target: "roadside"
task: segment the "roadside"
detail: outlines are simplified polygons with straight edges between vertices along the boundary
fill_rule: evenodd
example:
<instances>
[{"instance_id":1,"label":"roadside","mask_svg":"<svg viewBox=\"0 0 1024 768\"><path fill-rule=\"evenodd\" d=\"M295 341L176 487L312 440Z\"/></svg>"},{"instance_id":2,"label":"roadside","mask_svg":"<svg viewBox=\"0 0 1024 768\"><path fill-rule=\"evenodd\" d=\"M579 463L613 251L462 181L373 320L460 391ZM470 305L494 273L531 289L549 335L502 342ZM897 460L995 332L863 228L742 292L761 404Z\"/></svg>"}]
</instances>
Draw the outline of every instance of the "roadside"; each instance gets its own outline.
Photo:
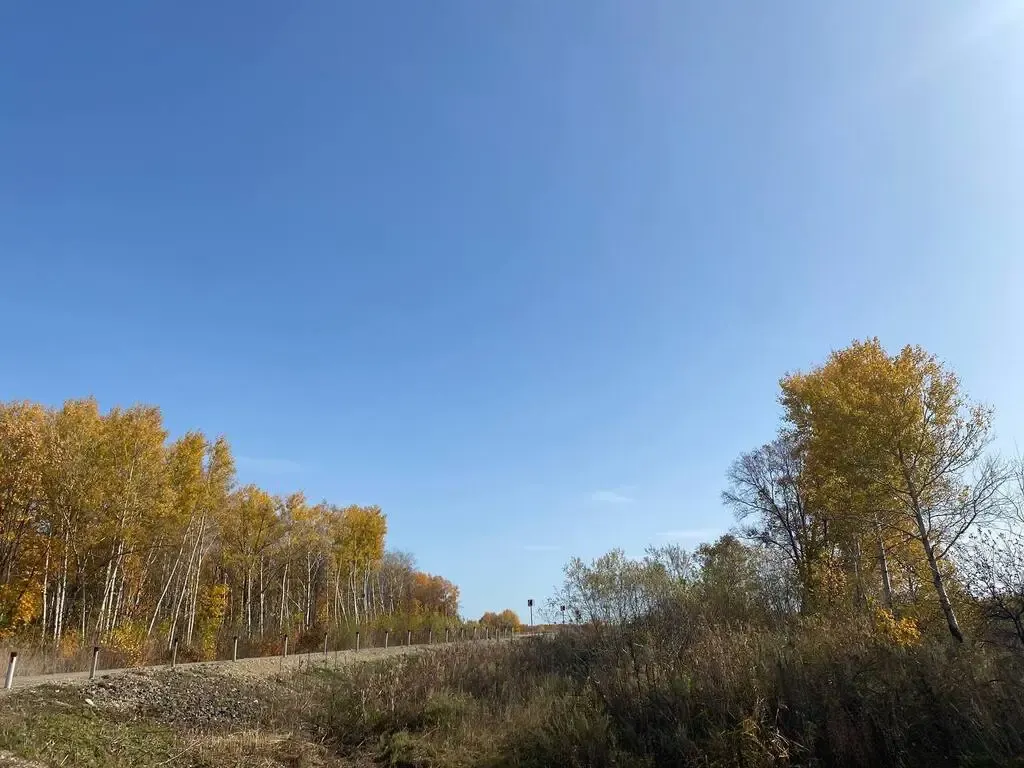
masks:
<instances>
[{"instance_id":1,"label":"roadside","mask_svg":"<svg viewBox=\"0 0 1024 768\"><path fill-rule=\"evenodd\" d=\"M313 768L354 765L328 752L323 734L309 722L308 712L318 699L318 689L333 670L391 657L410 657L443 648L436 645L340 652L326 659L320 654L179 665L175 668L112 670L89 680L87 675L26 678L21 687L0 698L0 768L40 768L44 766L80 766L84 768L141 768L145 766L187 766L191 768L227 768L238 766Z\"/></svg>"},{"instance_id":2,"label":"roadside","mask_svg":"<svg viewBox=\"0 0 1024 768\"><path fill-rule=\"evenodd\" d=\"M301 654L292 654L286 657L272 656L243 658L236 661L227 660L178 663L172 668L168 665L97 670L95 680L129 674L150 673L166 671L214 670L245 676L266 676L314 664L342 665L406 654L444 647L443 643L431 645L406 645L383 648L376 647L356 650L332 651L325 655L321 652ZM90 680L89 671L84 672L56 673L46 675L14 676L13 691L53 684L87 684ZM0 693L11 693L1 689Z\"/></svg>"}]
</instances>

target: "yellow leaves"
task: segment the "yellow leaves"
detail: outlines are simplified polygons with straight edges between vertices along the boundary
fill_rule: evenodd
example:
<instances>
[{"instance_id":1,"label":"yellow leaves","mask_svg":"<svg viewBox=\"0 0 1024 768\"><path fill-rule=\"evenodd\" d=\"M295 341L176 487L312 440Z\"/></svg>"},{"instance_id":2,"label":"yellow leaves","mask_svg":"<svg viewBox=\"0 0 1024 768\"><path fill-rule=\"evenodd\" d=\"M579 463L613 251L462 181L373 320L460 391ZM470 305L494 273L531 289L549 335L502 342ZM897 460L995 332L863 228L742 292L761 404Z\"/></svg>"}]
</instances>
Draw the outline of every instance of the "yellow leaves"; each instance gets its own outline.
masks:
<instances>
[{"instance_id":1,"label":"yellow leaves","mask_svg":"<svg viewBox=\"0 0 1024 768\"><path fill-rule=\"evenodd\" d=\"M59 410L29 403L0 403L0 632L31 626L32 636L61 643L75 627L87 640L140 649L138 634L142 630L150 648L158 638L184 637L207 655L225 623L261 633L299 623L362 621L408 610L413 603L413 564L409 557L385 560L386 517L378 506L309 504L302 492L279 498L251 484L235 491L235 465L227 439L208 440L200 431L188 432L169 444L159 408L141 405L101 412L95 399L68 400ZM424 608L432 612L456 614L458 590L440 577L427 577L418 592Z\"/></svg>"},{"instance_id":2,"label":"yellow leaves","mask_svg":"<svg viewBox=\"0 0 1024 768\"><path fill-rule=\"evenodd\" d=\"M79 653L82 647L82 643L79 631L72 629L62 635L59 639L57 646L57 653L60 658L66 660L76 657Z\"/></svg>"},{"instance_id":3,"label":"yellow leaves","mask_svg":"<svg viewBox=\"0 0 1024 768\"><path fill-rule=\"evenodd\" d=\"M254 485L247 485L232 494L221 518L221 527L225 558L229 563L242 565L243 570L251 569L259 556L279 538L282 525L276 511L275 500L271 495Z\"/></svg>"},{"instance_id":4,"label":"yellow leaves","mask_svg":"<svg viewBox=\"0 0 1024 768\"><path fill-rule=\"evenodd\" d=\"M872 605L871 615L873 632L877 638L889 644L899 647L910 647L920 644L921 634L916 622L910 618L897 618L889 611L877 605Z\"/></svg>"},{"instance_id":5,"label":"yellow leaves","mask_svg":"<svg viewBox=\"0 0 1024 768\"><path fill-rule=\"evenodd\" d=\"M875 337L832 353L826 363L806 373L795 373L782 379L780 400L795 439L802 447L806 458L804 470L813 480L815 506L829 510L831 529L857 569L857 583L864 583L861 574L877 564L886 596L893 593L885 576L895 565L908 566L925 559L935 593L953 637L962 638L948 594L941 561L960 536L984 514L994 514L992 500L998 480L998 466L984 467L980 491L968 485L964 474L978 467L991 425L991 410L968 402L956 374L919 346L907 346L890 356Z\"/></svg>"},{"instance_id":6,"label":"yellow leaves","mask_svg":"<svg viewBox=\"0 0 1024 768\"><path fill-rule=\"evenodd\" d=\"M441 614L451 616L457 615L459 590L454 584L442 577L421 572L417 572L414 577L413 594L414 603L424 612Z\"/></svg>"},{"instance_id":7,"label":"yellow leaves","mask_svg":"<svg viewBox=\"0 0 1024 768\"><path fill-rule=\"evenodd\" d=\"M204 588L200 597L200 606L197 617L195 640L196 649L205 658L212 658L216 651L217 632L222 625L226 614L230 590L225 584L215 584Z\"/></svg>"},{"instance_id":8,"label":"yellow leaves","mask_svg":"<svg viewBox=\"0 0 1024 768\"><path fill-rule=\"evenodd\" d=\"M131 621L121 623L109 632L104 644L112 648L116 648L124 657L125 663L130 666L142 663L144 660L147 642L145 623L138 621Z\"/></svg>"},{"instance_id":9,"label":"yellow leaves","mask_svg":"<svg viewBox=\"0 0 1024 768\"><path fill-rule=\"evenodd\" d=\"M514 629L518 630L522 625L520 619L516 613L510 609L505 609L499 613L491 612L485 612L481 617L479 621L480 625L491 628L508 629Z\"/></svg>"},{"instance_id":10,"label":"yellow leaves","mask_svg":"<svg viewBox=\"0 0 1024 768\"><path fill-rule=\"evenodd\" d=\"M0 403L0 487L7 492L0 502L5 507L9 504L24 505L29 502L41 481L45 426L45 411L39 406L25 402L6 404ZM0 506L0 514L6 511Z\"/></svg>"},{"instance_id":11,"label":"yellow leaves","mask_svg":"<svg viewBox=\"0 0 1024 768\"><path fill-rule=\"evenodd\" d=\"M331 507L326 511L330 518L329 527L333 533L333 546L336 559L347 566L354 566L359 569L366 569L370 564L380 561L384 553L384 543L387 530L386 519L379 506L367 506L351 505L344 508Z\"/></svg>"},{"instance_id":12,"label":"yellow leaves","mask_svg":"<svg viewBox=\"0 0 1024 768\"><path fill-rule=\"evenodd\" d=\"M0 627L15 630L31 622L39 616L41 609L41 596L37 590L27 588L22 584L11 583L0 585Z\"/></svg>"}]
</instances>

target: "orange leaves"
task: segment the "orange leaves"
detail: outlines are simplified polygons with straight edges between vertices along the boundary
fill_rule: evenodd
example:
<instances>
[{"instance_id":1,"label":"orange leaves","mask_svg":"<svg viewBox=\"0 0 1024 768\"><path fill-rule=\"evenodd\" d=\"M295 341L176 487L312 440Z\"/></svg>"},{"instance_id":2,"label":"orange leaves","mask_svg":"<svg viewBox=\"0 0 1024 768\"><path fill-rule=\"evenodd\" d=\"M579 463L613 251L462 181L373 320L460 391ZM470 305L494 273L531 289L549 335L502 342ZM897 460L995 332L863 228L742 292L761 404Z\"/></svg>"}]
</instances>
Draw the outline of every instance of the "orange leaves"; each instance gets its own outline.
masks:
<instances>
[{"instance_id":1,"label":"orange leaves","mask_svg":"<svg viewBox=\"0 0 1024 768\"><path fill-rule=\"evenodd\" d=\"M458 607L459 590L453 583L442 577L421 572L417 572L414 577L413 599L416 606L421 612L453 616L457 615Z\"/></svg>"}]
</instances>

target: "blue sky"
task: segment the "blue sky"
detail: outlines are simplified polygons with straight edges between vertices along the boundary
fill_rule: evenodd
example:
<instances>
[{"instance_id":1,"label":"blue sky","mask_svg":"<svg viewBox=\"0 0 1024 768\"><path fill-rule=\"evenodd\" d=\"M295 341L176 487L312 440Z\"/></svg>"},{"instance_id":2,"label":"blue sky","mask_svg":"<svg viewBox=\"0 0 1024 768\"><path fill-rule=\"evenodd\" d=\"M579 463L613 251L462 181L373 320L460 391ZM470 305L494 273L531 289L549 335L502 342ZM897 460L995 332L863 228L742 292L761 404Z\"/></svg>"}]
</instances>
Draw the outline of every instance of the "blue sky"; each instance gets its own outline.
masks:
<instances>
[{"instance_id":1,"label":"blue sky","mask_svg":"<svg viewBox=\"0 0 1024 768\"><path fill-rule=\"evenodd\" d=\"M162 406L169 429L228 434L239 460L239 479L339 502L381 503L390 518L390 543L460 584L468 616L546 597L568 557L676 540L690 546L732 524L718 497L729 461L770 437L777 423L776 382L785 371L808 367L854 338L878 335L890 347L919 342L957 367L971 395L995 405L1001 445L1024 440L1022 297L1024 293L1024 4L1004 2L746 2L519 0L515 2L114 2L9 5L0 19L0 397L48 402L94 393L103 406L147 401Z\"/></svg>"}]
</instances>

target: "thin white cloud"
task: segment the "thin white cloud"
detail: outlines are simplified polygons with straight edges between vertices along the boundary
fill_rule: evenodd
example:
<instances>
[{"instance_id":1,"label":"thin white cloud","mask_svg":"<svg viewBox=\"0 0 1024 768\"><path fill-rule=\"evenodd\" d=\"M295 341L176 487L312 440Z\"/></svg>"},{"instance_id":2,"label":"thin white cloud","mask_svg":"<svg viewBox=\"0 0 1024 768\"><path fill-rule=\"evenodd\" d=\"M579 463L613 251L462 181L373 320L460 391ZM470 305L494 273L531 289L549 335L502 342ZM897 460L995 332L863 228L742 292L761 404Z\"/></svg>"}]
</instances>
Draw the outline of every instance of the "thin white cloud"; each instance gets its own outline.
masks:
<instances>
[{"instance_id":1,"label":"thin white cloud","mask_svg":"<svg viewBox=\"0 0 1024 768\"><path fill-rule=\"evenodd\" d=\"M632 503L634 499L616 491L608 490L596 490L589 495L592 502L614 504L623 504Z\"/></svg>"},{"instance_id":2,"label":"thin white cloud","mask_svg":"<svg viewBox=\"0 0 1024 768\"><path fill-rule=\"evenodd\" d=\"M557 545L547 544L528 544L523 547L524 550L532 552L538 552L555 551L561 549L561 547Z\"/></svg>"},{"instance_id":3,"label":"thin white cloud","mask_svg":"<svg viewBox=\"0 0 1024 768\"><path fill-rule=\"evenodd\" d=\"M237 468L253 472L260 472L268 474L294 474L302 471L302 465L292 460L279 458L263 458L239 456L235 458Z\"/></svg>"}]
</instances>

